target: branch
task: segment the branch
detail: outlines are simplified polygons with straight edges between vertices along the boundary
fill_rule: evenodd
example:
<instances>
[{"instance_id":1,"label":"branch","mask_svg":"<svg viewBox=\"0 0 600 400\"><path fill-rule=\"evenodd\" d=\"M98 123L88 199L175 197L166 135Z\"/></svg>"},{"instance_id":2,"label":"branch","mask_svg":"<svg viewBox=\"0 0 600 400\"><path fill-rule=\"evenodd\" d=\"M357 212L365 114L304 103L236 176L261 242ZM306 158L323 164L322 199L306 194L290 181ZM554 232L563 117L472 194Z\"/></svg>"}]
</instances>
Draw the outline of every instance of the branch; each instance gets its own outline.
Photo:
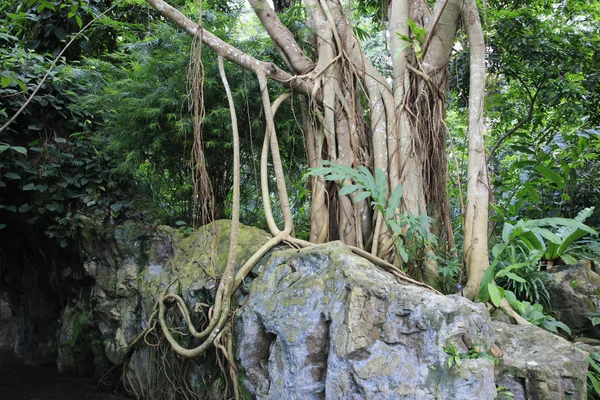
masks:
<instances>
[{"instance_id":1,"label":"branch","mask_svg":"<svg viewBox=\"0 0 600 400\"><path fill-rule=\"evenodd\" d=\"M432 39L435 30L440 20L440 18L446 7L448 3L448 0L446 0L442 6L440 11L437 15L435 20L431 28L430 29L422 50L422 59L424 59Z\"/></svg>"},{"instance_id":2,"label":"branch","mask_svg":"<svg viewBox=\"0 0 600 400\"><path fill-rule=\"evenodd\" d=\"M530 99L531 103L526 117L517 123L517 125L508 131L498 140L494 146L490 151L489 156L491 160L495 152L503 142L519 129L525 124L531 120L535 103L537 96L540 91L540 88L537 89L536 94L532 96L530 91L518 75L515 74L515 76L521 83L525 88Z\"/></svg>"},{"instance_id":3,"label":"branch","mask_svg":"<svg viewBox=\"0 0 600 400\"><path fill-rule=\"evenodd\" d=\"M299 78L288 73L272 63L261 61L238 49L222 40L207 30L203 29L202 41L216 53L247 70L257 73L264 73L267 77L280 82L287 87L305 95L310 95L312 91L312 84L306 82ZM196 36L200 27L194 22L179 11L162 0L148 0L146 1L162 15L173 22L191 36Z\"/></svg>"},{"instance_id":4,"label":"branch","mask_svg":"<svg viewBox=\"0 0 600 400\"><path fill-rule=\"evenodd\" d=\"M33 99L43 84L46 80L53 69L56 65L57 61L61 58L64 53L77 38L91 25L97 20L102 17L109 12L115 7L121 3L121 1L117 1L110 7L105 11L95 17L75 34L72 39L68 42L58 55L56 56L51 65L46 73L35 88L31 95L27 99L25 102L19 109L5 124L0 127L0 132L4 131L26 108Z\"/></svg>"},{"instance_id":5,"label":"branch","mask_svg":"<svg viewBox=\"0 0 600 400\"><path fill-rule=\"evenodd\" d=\"M285 25L284 25L270 6L265 0L249 0L250 4L271 38L284 57L286 58L294 72L299 75L307 73L314 68L314 64L312 60L304 54L298 45L293 35Z\"/></svg>"}]
</instances>

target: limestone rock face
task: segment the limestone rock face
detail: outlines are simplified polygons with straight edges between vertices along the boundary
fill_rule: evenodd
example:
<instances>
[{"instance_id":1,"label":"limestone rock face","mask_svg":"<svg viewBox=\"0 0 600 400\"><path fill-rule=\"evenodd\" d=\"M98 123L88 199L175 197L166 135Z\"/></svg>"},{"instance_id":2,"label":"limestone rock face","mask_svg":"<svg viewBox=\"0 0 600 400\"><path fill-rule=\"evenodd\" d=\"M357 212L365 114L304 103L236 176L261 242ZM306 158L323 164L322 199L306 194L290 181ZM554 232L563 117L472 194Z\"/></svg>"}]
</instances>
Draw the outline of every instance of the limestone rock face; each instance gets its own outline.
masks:
<instances>
[{"instance_id":1,"label":"limestone rock face","mask_svg":"<svg viewBox=\"0 0 600 400\"><path fill-rule=\"evenodd\" d=\"M570 327L573 334L600 339L600 325L594 327L588 317L600 311L600 276L582 264L560 266L547 271L550 278L545 284L551 296L551 305L556 318Z\"/></svg>"},{"instance_id":2,"label":"limestone rock face","mask_svg":"<svg viewBox=\"0 0 600 400\"><path fill-rule=\"evenodd\" d=\"M515 395L514 400L535 399L565 399L582 400L587 398L586 384L588 363L588 354L578 349L574 345L558 336L535 326L525 326L511 325L500 322L492 322L496 333L496 344L504 352L496 371L497 375L496 383L509 389Z\"/></svg>"},{"instance_id":3,"label":"limestone rock face","mask_svg":"<svg viewBox=\"0 0 600 400\"><path fill-rule=\"evenodd\" d=\"M60 370L77 375L89 375L90 369L94 371L104 369L104 354L113 365L119 363L131 342L144 330L159 295L173 283L168 292L180 294L192 311L192 319L197 320L200 314L198 304L213 304L219 276L225 268L229 246L230 221L218 221L187 236L168 226L151 227L132 221L126 221L120 225L107 227L96 221L84 218L85 226L81 238L81 255L86 276L93 284L82 297L89 297L89 304L68 305L63 314L63 323L61 328L57 362ZM125 368L125 382L131 393L143 399L152 396L177 399L177 393L168 391L169 385L164 383L165 378L162 374L163 365L151 362L157 355L150 352L147 346L140 346L131 356ZM269 239L269 235L258 229L244 226L240 229L237 258L239 266ZM190 386L201 386L207 381L209 385L218 378L213 361L208 372L204 366L193 365L186 369ZM93 329L88 329L87 324L91 321L98 335L93 337ZM167 352L167 362L175 358L171 352ZM93 368L84 362L93 363ZM101 354L97 355L98 346Z\"/></svg>"},{"instance_id":4,"label":"limestone rock face","mask_svg":"<svg viewBox=\"0 0 600 400\"><path fill-rule=\"evenodd\" d=\"M451 343L463 354L475 344L489 350L494 337L489 317L484 307L457 296L441 296L425 288L404 285L363 259L354 255L340 241L308 249L278 251L262 264L237 322L239 362L244 372L246 386L260 399L493 399L496 395L492 361L485 359L463 359L460 366L454 365L449 369L444 347Z\"/></svg>"},{"instance_id":5,"label":"limestone rock face","mask_svg":"<svg viewBox=\"0 0 600 400\"><path fill-rule=\"evenodd\" d=\"M268 252L233 297L239 306L234 319L236 358L243 385L258 399L495 399L497 382L512 389L519 399L584 399L587 362L585 353L577 351L567 342L535 327L493 326L485 307L458 296L442 296L429 289L403 283L352 252L339 241L300 250L283 246ZM87 220L81 248L88 285L63 311L59 336L58 363L62 371L90 374L89 363L98 371L109 361L114 364L120 361L129 344L145 327L157 298L165 289L181 295L191 311L193 322L199 322L214 299L219 277L224 269L228 253L230 225L228 221L219 221L187 236L170 227L148 227L129 220L118 226L107 227ZM179 377L203 399L221 399L222 381L212 352L180 365L181 358L173 355L169 348L139 345L123 367L124 385L138 398L181 399L162 373L165 365L178 365ZM270 238L264 231L241 226L237 255L238 267ZM496 371L492 361L482 357L469 359L474 350L489 352L494 340L505 353ZM0 321L11 318L8 308L0 300ZM450 363L449 344L461 357L460 364ZM0 329L0 339L10 336Z\"/></svg>"}]
</instances>

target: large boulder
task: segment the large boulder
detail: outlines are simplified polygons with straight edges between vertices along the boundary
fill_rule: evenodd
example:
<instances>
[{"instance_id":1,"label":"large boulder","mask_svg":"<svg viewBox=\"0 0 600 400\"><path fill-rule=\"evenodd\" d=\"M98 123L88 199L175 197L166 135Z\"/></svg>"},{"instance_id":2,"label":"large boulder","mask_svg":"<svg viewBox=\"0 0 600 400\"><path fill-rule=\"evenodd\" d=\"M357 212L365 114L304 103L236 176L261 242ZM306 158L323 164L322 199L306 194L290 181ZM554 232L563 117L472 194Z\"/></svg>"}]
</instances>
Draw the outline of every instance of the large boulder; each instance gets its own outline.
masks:
<instances>
[{"instance_id":1,"label":"large boulder","mask_svg":"<svg viewBox=\"0 0 600 400\"><path fill-rule=\"evenodd\" d=\"M589 319L591 315L600 311L600 276L586 267L583 263L556 267L548 271L549 279L545 280L546 287L551 296L551 305L556 319L568 325L574 335L600 339L600 325L594 327Z\"/></svg>"},{"instance_id":2,"label":"large boulder","mask_svg":"<svg viewBox=\"0 0 600 400\"><path fill-rule=\"evenodd\" d=\"M485 307L458 296L443 296L432 290L402 282L352 252L339 241L300 250L281 246L268 253L236 293L234 300L240 304L234 319L237 362L244 386L258 399L493 399L496 395L494 365L490 359L476 356L489 352L495 338L505 352L498 375L503 383L524 382L523 399L560 398L559 393L579 395L586 373L577 353L563 341L550 347L552 335L537 329L519 336L510 329L494 330ZM130 344L144 328L159 295L166 290L180 294L190 309L193 321L200 321L206 309L204 305L213 303L219 277L226 264L231 226L228 221L218 221L187 236L169 227L150 227L130 221L111 228L87 219L81 241L84 266L90 286L83 288L78 300L71 301L63 313L59 339L58 362L64 372L92 371L84 363L93 363L93 372L105 368L107 359L114 364L122 360ZM142 344L129 353L123 368L124 384L136 397L177 399L176 384L162 373L166 370L178 370L177 379L205 399L222 398L222 379L212 352L188 362L174 355L167 346L147 346ZM269 239L269 235L257 229L242 226L237 251L237 268ZM535 357L524 351L534 343L527 342L544 337L545 342L535 348ZM529 361L550 366L546 370L533 373ZM145 338L150 345L161 341L159 335ZM460 364L451 361L453 354L461 357ZM550 397L535 397L537 393L550 393ZM523 350L516 350L515 340L522 345ZM536 393L528 388L542 386ZM2 312L0 318L9 318L7 312Z\"/></svg>"},{"instance_id":3,"label":"large boulder","mask_svg":"<svg viewBox=\"0 0 600 400\"><path fill-rule=\"evenodd\" d=\"M494 321L493 324L496 335L496 345L501 349L503 354L496 369L496 384L505 387L514 394L514 400L561 399L583 400L587 398L586 379L587 381L588 354L578 349L574 345L560 337L533 325L524 326L520 325L513 325Z\"/></svg>"},{"instance_id":4,"label":"large boulder","mask_svg":"<svg viewBox=\"0 0 600 400\"><path fill-rule=\"evenodd\" d=\"M339 241L302 250L293 249L276 252L258 268L259 275L254 281L246 304L238 315L238 356L245 378L245 384L258 399L493 399L496 395L493 373L493 363L487 359L466 359L450 368L444 346L452 344L463 354L476 344L483 349L489 349L493 340L493 331L485 307L456 296L443 296L425 288L404 284L353 253Z\"/></svg>"},{"instance_id":5,"label":"large boulder","mask_svg":"<svg viewBox=\"0 0 600 400\"><path fill-rule=\"evenodd\" d=\"M69 305L64 311L59 343L57 362L61 371L77 375L85 375L106 369L104 354L112 364L120 363L132 342L145 328L159 295L169 286L169 293L179 293L193 311L194 321L200 317L200 304L213 303L219 277L225 268L229 246L230 222L223 220L202 228L190 235L166 226L152 227L133 221L126 221L116 226L104 226L100 221L84 218L84 227L80 238L83 267L87 278L93 283L91 287L82 289L82 298L89 298L89 305ZM177 399L177 393L164 389L170 386L165 384L164 365L153 361L162 358L164 363L174 365L178 358L163 349L140 346L129 357L124 369L125 385L137 397L151 397L154 391L162 390L165 398ZM237 250L238 267L271 237L265 231L243 225L240 229ZM186 366L190 385L202 391L203 386L211 386L220 379L215 365L208 371L203 365ZM95 329L86 326L91 320ZM99 337L101 354L97 354Z\"/></svg>"}]
</instances>

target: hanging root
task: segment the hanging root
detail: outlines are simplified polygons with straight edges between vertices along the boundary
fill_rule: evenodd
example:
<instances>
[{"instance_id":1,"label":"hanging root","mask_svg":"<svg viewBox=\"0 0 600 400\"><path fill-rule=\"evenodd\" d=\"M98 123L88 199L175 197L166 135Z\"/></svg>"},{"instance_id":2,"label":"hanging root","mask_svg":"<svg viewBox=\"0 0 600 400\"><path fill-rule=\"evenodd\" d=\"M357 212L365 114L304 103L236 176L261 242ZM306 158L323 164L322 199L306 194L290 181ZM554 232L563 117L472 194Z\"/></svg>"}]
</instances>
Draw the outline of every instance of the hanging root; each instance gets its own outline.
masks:
<instances>
[{"instance_id":1,"label":"hanging root","mask_svg":"<svg viewBox=\"0 0 600 400\"><path fill-rule=\"evenodd\" d=\"M206 313L203 328L197 330L183 298L175 293L169 293L172 284L167 287L159 297L149 318L147 328L136 337L125 353L125 358L132 364L132 350L141 343L145 343L165 379L145 382L136 374L136 367L132 372L124 368L123 380L129 389L138 388L142 395L148 395L157 388L164 393L175 390L182 398L191 399L196 398L195 390L189 386L186 376L189 360L203 354L214 354L224 382L223 395L239 399L238 378L234 360L232 318L232 295L257 263L269 250L282 243L301 248L315 245L293 237L294 226L284 176L275 129L274 116L279 105L292 95L287 92L271 104L265 71L256 70L266 123L266 129L261 157L261 192L267 225L273 237L262 246L235 272L237 240L239 226L240 156L236 114L222 59L219 55L219 69L228 99L232 124L234 163L232 222L228 260L217 290L214 304ZM359 155L350 161L349 165L353 167L369 163L370 154L359 153L360 142L366 140L366 128L362 119L362 108L360 103L353 103L362 78L345 52L334 23L327 13L339 54L329 60L325 68L314 72L315 90L328 88L332 96L325 105L323 119L336 118L336 114L342 114L348 122L345 152ZM196 38L194 56L190 69L193 103L195 141L193 158L197 171L194 176L195 192L202 202L200 215L212 215L209 206L213 204L212 195L199 190L210 190L210 182L206 171L202 147L201 124L204 113L202 101L202 89L203 73L200 57L201 38ZM359 247L351 247L352 251L391 273L399 280L409 283L431 288L408 277L402 270L361 248L366 244L367 238L363 237L358 205L351 204L351 208L345 210L343 216L344 220L356 222L355 233L344 232L355 237ZM336 134L332 119L322 121L324 126L332 128L313 132L309 162L312 166L324 153L336 160L336 145L343 137L327 137ZM283 220L283 230L278 226L272 212L268 176L269 154L272 163ZM334 87L342 81L345 92ZM172 327L178 322L184 325L182 329ZM340 67L343 63L349 63L350 69ZM335 71L345 71L337 76ZM326 8L326 1L319 2ZM374 238L375 248L378 235ZM417 143L424 146L428 143Z\"/></svg>"},{"instance_id":2,"label":"hanging root","mask_svg":"<svg viewBox=\"0 0 600 400\"><path fill-rule=\"evenodd\" d=\"M202 134L202 123L205 116L205 112L203 95L204 69L202 61L202 3L200 0L199 5L199 25L198 33L193 37L191 46L190 59L190 63L188 67L188 84L189 108L192 113L194 138L192 146L191 161L191 166L193 189L193 210L192 214L193 226L204 225L210 221L214 221L214 211L215 207L212 186L206 167L203 141Z\"/></svg>"}]
</instances>

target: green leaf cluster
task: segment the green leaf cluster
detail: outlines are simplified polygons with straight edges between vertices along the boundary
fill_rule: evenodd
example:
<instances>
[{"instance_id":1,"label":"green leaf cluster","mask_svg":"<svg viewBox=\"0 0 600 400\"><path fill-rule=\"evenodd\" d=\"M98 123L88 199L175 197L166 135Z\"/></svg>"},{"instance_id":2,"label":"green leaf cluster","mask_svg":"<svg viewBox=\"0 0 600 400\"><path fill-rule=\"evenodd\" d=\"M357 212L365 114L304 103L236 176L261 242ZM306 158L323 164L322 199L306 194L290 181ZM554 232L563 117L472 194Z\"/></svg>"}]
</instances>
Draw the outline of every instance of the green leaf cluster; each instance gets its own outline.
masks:
<instances>
[{"instance_id":1,"label":"green leaf cluster","mask_svg":"<svg viewBox=\"0 0 600 400\"><path fill-rule=\"evenodd\" d=\"M310 173L314 176L323 176L326 180L341 181L340 195L350 195L354 203L371 198L371 206L383 215L386 224L393 234L398 254L403 263L422 258L426 243L435 242L435 237L429 230L430 219L424 215L415 216L409 211L404 213L400 212L403 189L401 185L395 186L388 198L387 179L384 171L380 169L375 169L375 177L365 166L359 166L357 171L350 167L322 160L324 167L311 169Z\"/></svg>"}]
</instances>

